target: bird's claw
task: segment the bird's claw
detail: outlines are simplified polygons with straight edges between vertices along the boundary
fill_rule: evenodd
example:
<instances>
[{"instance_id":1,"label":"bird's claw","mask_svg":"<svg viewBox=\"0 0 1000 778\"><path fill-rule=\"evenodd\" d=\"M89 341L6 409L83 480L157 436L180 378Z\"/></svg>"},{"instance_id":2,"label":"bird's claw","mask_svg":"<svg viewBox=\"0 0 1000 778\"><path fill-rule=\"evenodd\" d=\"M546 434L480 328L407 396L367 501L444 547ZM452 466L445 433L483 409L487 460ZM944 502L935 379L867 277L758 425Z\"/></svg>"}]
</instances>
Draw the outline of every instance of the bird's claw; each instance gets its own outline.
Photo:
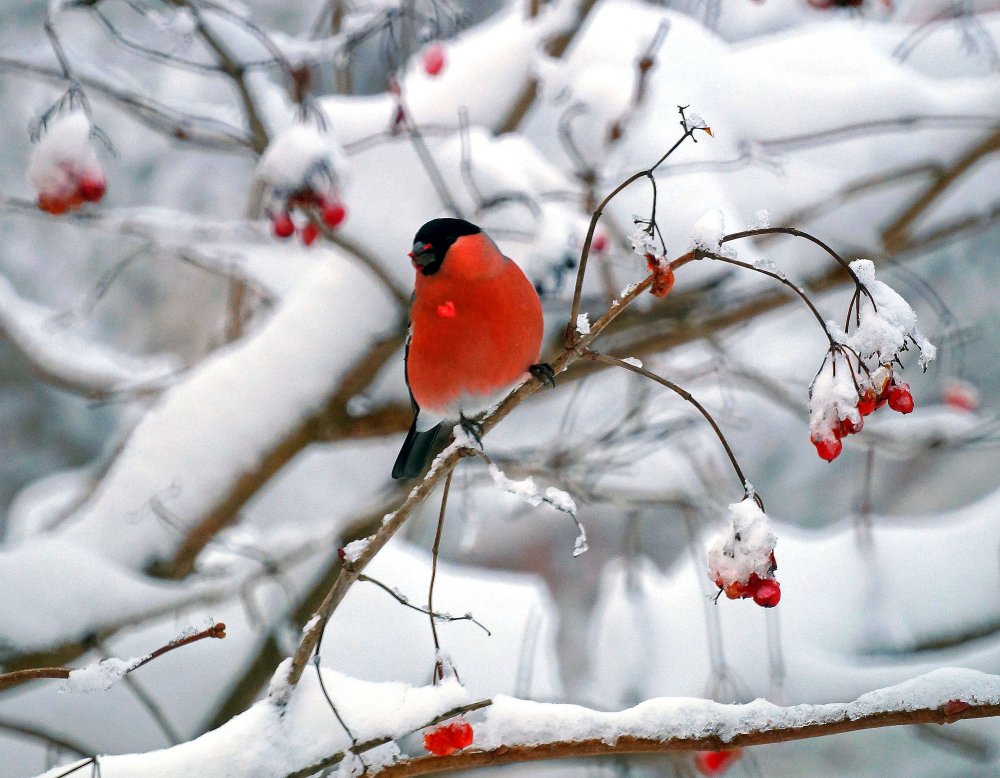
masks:
<instances>
[{"instance_id":1,"label":"bird's claw","mask_svg":"<svg viewBox=\"0 0 1000 778\"><path fill-rule=\"evenodd\" d=\"M555 388L555 371L549 363L540 363L529 366L529 373L542 384L551 388Z\"/></svg>"},{"instance_id":2,"label":"bird's claw","mask_svg":"<svg viewBox=\"0 0 1000 778\"><path fill-rule=\"evenodd\" d=\"M481 450L482 448L482 437L484 433L484 429L482 423L472 418L460 414L459 424L468 437L474 440Z\"/></svg>"}]
</instances>

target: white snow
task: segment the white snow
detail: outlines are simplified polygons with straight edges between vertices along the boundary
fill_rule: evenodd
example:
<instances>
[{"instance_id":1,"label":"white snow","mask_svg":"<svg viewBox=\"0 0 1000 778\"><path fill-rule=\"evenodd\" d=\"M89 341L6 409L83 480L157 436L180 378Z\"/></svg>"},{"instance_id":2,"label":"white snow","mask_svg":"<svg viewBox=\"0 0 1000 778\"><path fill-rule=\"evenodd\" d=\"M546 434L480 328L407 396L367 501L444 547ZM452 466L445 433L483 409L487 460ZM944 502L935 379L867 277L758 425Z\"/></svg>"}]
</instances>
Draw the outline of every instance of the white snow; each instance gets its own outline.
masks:
<instances>
[{"instance_id":1,"label":"white snow","mask_svg":"<svg viewBox=\"0 0 1000 778\"><path fill-rule=\"evenodd\" d=\"M324 131L313 121L295 122L273 138L258 163L257 174L275 190L281 192L291 192L305 188L320 192L326 192L333 186L341 185L345 179L347 166L343 150L332 131Z\"/></svg>"},{"instance_id":2,"label":"white snow","mask_svg":"<svg viewBox=\"0 0 1000 778\"><path fill-rule=\"evenodd\" d=\"M851 262L851 266L859 281L872 296L874 307L865 295L861 295L861 323L846 342L864 358L871 369L893 361L905 347L909 338L916 344L920 352L919 364L924 369L936 357L936 347L919 331L916 314L911 306L891 287L875 278L875 267L873 261L860 259Z\"/></svg>"},{"instance_id":3,"label":"white snow","mask_svg":"<svg viewBox=\"0 0 1000 778\"><path fill-rule=\"evenodd\" d=\"M728 530L717 536L708 549L708 576L711 581L721 580L725 584L737 582L746 583L753 572L763 579L770 576L770 558L778 541L766 515L752 497L747 497L743 501L729 505L731 524Z\"/></svg>"},{"instance_id":4,"label":"white snow","mask_svg":"<svg viewBox=\"0 0 1000 778\"><path fill-rule=\"evenodd\" d=\"M861 377L852 375L852 368L839 354L829 356L811 385L809 399L809 429L811 437L815 440L830 440L835 437L834 431L839 428L841 419L849 419L856 424L860 423L861 418L857 408L859 396L855 380L862 384Z\"/></svg>"},{"instance_id":5,"label":"white snow","mask_svg":"<svg viewBox=\"0 0 1000 778\"><path fill-rule=\"evenodd\" d=\"M38 192L53 195L66 195L75 190L77 177L103 177L98 159L90 140L91 122L82 110L73 110L58 114L51 118L32 150L26 173L27 180Z\"/></svg>"},{"instance_id":6,"label":"white snow","mask_svg":"<svg viewBox=\"0 0 1000 778\"><path fill-rule=\"evenodd\" d=\"M144 357L125 354L84 335L72 327L72 321L51 308L23 299L5 277L0 276L0 332L39 370L55 380L79 387L84 391L97 395L151 386L163 381L180 369L179 361L168 354Z\"/></svg>"},{"instance_id":7,"label":"white snow","mask_svg":"<svg viewBox=\"0 0 1000 778\"><path fill-rule=\"evenodd\" d=\"M118 658L108 658L81 668L72 670L66 682L58 691L73 693L85 693L106 691L123 679L126 674L140 662L141 658L122 660Z\"/></svg>"},{"instance_id":8,"label":"white snow","mask_svg":"<svg viewBox=\"0 0 1000 778\"><path fill-rule=\"evenodd\" d=\"M712 210L707 212L697 220L693 226L691 239L693 248L719 253L721 240L725 233L724 217L721 210Z\"/></svg>"},{"instance_id":9,"label":"white snow","mask_svg":"<svg viewBox=\"0 0 1000 778\"><path fill-rule=\"evenodd\" d=\"M589 313L582 313L577 316L576 326L576 330L579 334L586 335L590 333Z\"/></svg>"}]
</instances>

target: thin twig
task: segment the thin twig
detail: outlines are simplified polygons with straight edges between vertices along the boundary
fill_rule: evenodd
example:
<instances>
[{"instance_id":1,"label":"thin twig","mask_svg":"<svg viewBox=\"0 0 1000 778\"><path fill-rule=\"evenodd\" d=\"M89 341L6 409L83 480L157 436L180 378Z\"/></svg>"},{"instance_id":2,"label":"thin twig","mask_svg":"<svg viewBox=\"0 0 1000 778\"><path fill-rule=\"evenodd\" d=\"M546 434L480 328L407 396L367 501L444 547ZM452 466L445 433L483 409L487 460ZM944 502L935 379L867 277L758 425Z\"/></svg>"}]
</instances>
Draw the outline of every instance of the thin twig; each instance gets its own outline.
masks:
<instances>
[{"instance_id":1,"label":"thin twig","mask_svg":"<svg viewBox=\"0 0 1000 778\"><path fill-rule=\"evenodd\" d=\"M437 567L448 497L454 470L450 470L447 475L443 488L441 502L432 551L431 573L428 590L428 614L436 656L433 677L435 683L444 680L444 668L439 657L440 645L433 608L433 597L437 571Z\"/></svg>"},{"instance_id":2,"label":"thin twig","mask_svg":"<svg viewBox=\"0 0 1000 778\"><path fill-rule=\"evenodd\" d=\"M212 626L197 633L176 639L145 656L126 670L126 674L134 671L163 655L175 649L206 638L225 638L225 624L217 623ZM0 690L8 688L30 680L53 679L68 679L73 671L81 668L53 667L26 669L0 674Z\"/></svg>"},{"instance_id":3,"label":"thin twig","mask_svg":"<svg viewBox=\"0 0 1000 778\"><path fill-rule=\"evenodd\" d=\"M414 605L403 595L382 582L367 575L362 574L358 576L358 581L374 584L398 601L403 606L426 615L432 615L434 620L447 622L468 621L479 627L488 635L492 635L491 631L469 613L461 616L456 616L444 613L430 611L430 607L425 607Z\"/></svg>"}]
</instances>

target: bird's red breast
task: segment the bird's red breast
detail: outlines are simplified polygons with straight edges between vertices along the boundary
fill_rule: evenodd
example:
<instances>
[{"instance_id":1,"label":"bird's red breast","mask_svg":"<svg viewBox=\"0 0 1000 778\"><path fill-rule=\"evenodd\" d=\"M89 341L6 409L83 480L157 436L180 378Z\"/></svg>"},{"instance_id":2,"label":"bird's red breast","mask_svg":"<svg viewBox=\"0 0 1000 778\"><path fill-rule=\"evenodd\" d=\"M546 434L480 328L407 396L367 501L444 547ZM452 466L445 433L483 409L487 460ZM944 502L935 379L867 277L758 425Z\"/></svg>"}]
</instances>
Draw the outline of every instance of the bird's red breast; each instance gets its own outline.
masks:
<instances>
[{"instance_id":1,"label":"bird's red breast","mask_svg":"<svg viewBox=\"0 0 1000 778\"><path fill-rule=\"evenodd\" d=\"M451 245L439 270L430 276L417 272L411 316L412 329L407 362L407 376L411 392L421 409L453 417L456 407L465 399L490 399L520 381L531 365L539 361L543 329L542 308L535 289L515 263L504 256L488 236L480 233L460 237Z\"/></svg>"}]
</instances>

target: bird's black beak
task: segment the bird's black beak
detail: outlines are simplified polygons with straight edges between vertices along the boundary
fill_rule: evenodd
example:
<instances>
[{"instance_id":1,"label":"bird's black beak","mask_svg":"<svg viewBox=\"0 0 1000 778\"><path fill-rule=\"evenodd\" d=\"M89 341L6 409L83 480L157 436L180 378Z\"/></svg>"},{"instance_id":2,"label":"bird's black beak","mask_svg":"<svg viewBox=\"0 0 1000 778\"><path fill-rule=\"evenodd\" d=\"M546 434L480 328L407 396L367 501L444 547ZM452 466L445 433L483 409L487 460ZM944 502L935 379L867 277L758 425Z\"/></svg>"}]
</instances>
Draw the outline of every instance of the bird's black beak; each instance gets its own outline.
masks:
<instances>
[{"instance_id":1,"label":"bird's black beak","mask_svg":"<svg viewBox=\"0 0 1000 778\"><path fill-rule=\"evenodd\" d=\"M409 254L409 256L416 267L422 268L426 267L435 261L436 256L432 246L428 243L422 243L418 242L414 244L413 249Z\"/></svg>"}]
</instances>

